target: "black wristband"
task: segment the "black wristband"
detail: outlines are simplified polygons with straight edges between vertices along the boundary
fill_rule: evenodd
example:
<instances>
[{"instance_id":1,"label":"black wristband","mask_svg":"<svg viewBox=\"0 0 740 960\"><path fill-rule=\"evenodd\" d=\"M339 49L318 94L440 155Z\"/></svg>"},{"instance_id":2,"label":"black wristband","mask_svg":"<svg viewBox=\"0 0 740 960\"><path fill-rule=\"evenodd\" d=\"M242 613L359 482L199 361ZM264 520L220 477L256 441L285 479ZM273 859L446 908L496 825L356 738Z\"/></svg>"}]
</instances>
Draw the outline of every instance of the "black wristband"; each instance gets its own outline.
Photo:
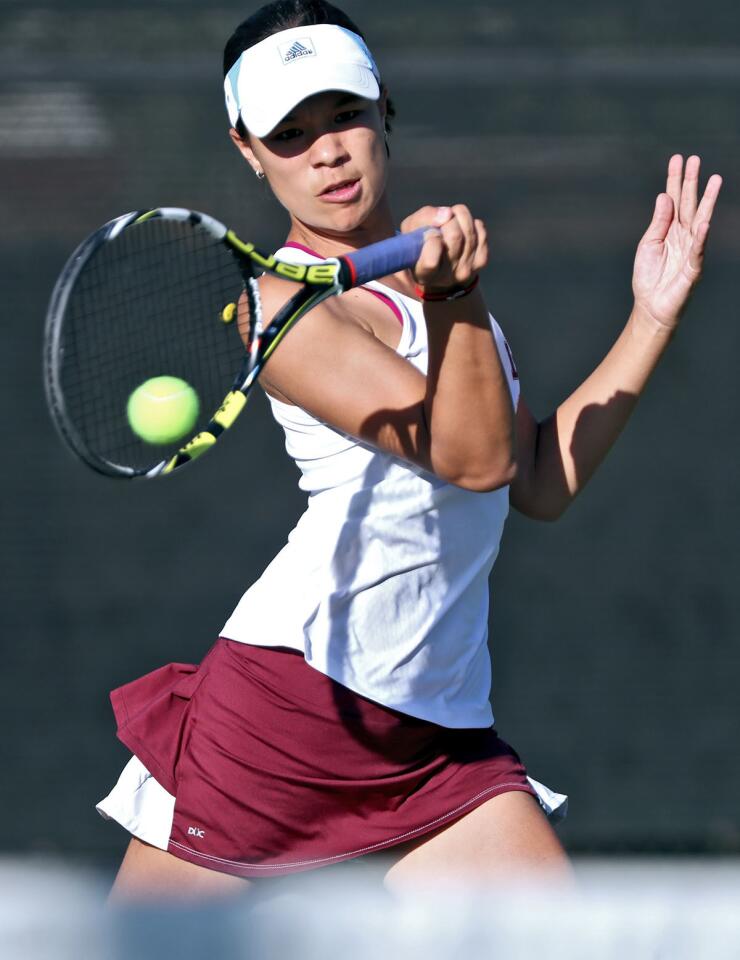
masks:
<instances>
[{"instance_id":1,"label":"black wristband","mask_svg":"<svg viewBox=\"0 0 740 960\"><path fill-rule=\"evenodd\" d=\"M427 292L421 287L417 285L415 288L417 294L423 302L448 302L457 300L465 297L471 293L479 284L480 277L477 275L468 285L451 287L447 290L436 293Z\"/></svg>"}]
</instances>

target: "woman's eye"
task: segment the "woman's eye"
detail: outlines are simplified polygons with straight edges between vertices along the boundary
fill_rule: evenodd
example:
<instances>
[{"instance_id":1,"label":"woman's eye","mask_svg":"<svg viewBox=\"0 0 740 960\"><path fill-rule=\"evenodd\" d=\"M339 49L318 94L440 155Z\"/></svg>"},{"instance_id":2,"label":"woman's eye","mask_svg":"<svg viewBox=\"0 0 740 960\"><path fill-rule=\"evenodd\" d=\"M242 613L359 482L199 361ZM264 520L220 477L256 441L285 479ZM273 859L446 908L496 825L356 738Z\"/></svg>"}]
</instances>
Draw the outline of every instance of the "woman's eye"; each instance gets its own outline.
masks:
<instances>
[{"instance_id":1,"label":"woman's eye","mask_svg":"<svg viewBox=\"0 0 740 960\"><path fill-rule=\"evenodd\" d=\"M277 133L272 139L278 142L284 142L292 140L300 136L302 131L297 128L288 128Z\"/></svg>"},{"instance_id":2,"label":"woman's eye","mask_svg":"<svg viewBox=\"0 0 740 960\"><path fill-rule=\"evenodd\" d=\"M356 118L357 116L361 114L362 110L358 108L353 110L344 111L336 116L335 120L339 123L345 123L350 122Z\"/></svg>"}]
</instances>

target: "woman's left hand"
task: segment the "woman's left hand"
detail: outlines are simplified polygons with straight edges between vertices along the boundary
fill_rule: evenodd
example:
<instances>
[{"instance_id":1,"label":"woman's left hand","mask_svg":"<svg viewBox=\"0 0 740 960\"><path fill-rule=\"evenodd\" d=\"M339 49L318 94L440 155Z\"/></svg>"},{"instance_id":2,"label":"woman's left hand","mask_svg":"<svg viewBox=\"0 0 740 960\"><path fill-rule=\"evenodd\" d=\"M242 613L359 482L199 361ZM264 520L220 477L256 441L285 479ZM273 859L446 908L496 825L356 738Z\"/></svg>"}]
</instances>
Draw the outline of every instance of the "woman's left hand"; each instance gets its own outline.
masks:
<instances>
[{"instance_id":1,"label":"woman's left hand","mask_svg":"<svg viewBox=\"0 0 740 960\"><path fill-rule=\"evenodd\" d=\"M697 204L700 163L699 156L689 156L684 173L682 155L674 155L669 162L666 192L657 197L653 218L638 246L633 273L633 289L636 307L644 311L661 327L671 329L675 327L692 290L701 277L705 245L713 211L722 183L722 178L716 174L710 177L701 201Z\"/></svg>"}]
</instances>

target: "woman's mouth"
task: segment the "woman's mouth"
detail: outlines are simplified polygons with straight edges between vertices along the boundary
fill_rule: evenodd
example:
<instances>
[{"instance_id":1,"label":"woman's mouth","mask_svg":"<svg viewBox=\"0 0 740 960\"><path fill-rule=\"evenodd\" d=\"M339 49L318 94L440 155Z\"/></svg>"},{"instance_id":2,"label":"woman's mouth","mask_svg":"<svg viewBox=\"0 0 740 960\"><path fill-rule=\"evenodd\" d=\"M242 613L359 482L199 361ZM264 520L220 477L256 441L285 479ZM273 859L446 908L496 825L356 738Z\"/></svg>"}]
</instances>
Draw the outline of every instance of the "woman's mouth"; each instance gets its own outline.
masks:
<instances>
[{"instance_id":1,"label":"woman's mouth","mask_svg":"<svg viewBox=\"0 0 740 960\"><path fill-rule=\"evenodd\" d=\"M353 201L359 196L360 190L360 178L352 180L343 180L326 188L318 197L323 201L337 203L341 203Z\"/></svg>"}]
</instances>

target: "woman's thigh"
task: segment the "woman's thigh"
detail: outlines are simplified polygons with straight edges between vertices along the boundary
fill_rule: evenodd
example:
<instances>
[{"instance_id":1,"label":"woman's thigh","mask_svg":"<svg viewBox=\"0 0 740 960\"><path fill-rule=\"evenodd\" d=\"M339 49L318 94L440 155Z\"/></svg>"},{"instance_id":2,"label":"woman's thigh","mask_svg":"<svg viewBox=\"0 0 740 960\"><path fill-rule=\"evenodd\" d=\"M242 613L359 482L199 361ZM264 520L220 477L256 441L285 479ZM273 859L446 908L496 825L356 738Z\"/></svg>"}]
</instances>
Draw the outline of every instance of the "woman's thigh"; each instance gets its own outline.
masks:
<instances>
[{"instance_id":1,"label":"woman's thigh","mask_svg":"<svg viewBox=\"0 0 740 960\"><path fill-rule=\"evenodd\" d=\"M495 883L528 880L535 882L554 882L564 887L573 886L572 868L560 842L535 798L524 791L512 791L497 795L459 819L403 848L392 862L385 876L385 884L393 892L421 885L427 886L435 882L460 881Z\"/></svg>"},{"instance_id":2,"label":"woman's thigh","mask_svg":"<svg viewBox=\"0 0 740 960\"><path fill-rule=\"evenodd\" d=\"M244 892L250 885L248 880L211 870L180 859L165 851L132 837L113 885L109 899L113 903L134 902L153 899L174 900L202 900L207 898L236 896Z\"/></svg>"}]
</instances>

